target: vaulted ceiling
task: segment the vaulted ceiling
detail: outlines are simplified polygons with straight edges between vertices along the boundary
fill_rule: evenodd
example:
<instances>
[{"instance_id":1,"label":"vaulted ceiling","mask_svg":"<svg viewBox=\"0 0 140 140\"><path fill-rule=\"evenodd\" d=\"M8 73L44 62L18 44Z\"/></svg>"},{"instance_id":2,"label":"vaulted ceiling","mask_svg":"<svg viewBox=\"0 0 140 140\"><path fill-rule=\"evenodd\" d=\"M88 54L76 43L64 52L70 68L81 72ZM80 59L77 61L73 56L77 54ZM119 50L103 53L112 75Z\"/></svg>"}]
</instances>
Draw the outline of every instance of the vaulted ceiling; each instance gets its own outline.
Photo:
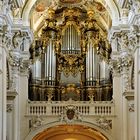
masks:
<instances>
[{"instance_id":1,"label":"vaulted ceiling","mask_svg":"<svg viewBox=\"0 0 140 140\"><path fill-rule=\"evenodd\" d=\"M25 25L29 25L29 22L34 32L38 32L38 31L44 22L44 20L48 15L48 10L50 7L58 11L59 10L63 7L77 7L81 9L86 12L88 10L93 10L94 12L94 17L100 27L101 28L105 31L107 31L110 29L111 25L116 23L119 18L119 13L118 8L115 1L113 0L107 1L109 0L52 0L31 0L33 1L27 0L25 5L24 8L22 16L25 22Z\"/></svg>"},{"instance_id":2,"label":"vaulted ceiling","mask_svg":"<svg viewBox=\"0 0 140 140\"><path fill-rule=\"evenodd\" d=\"M30 11L31 23L32 26L34 31L38 30L38 28L43 21L43 20L47 15L47 13L48 7L52 7L56 9L57 10L61 9L63 7L74 7L74 6L78 7L84 11L86 12L89 8L90 9L94 10L94 17L97 21L99 25L100 25L102 29L107 30L111 25L111 20L110 16L108 12L101 2L95 1L90 2L92 3L86 3L81 0L60 0L59 3L53 3L47 0L40 0L36 2L32 8L31 13Z\"/></svg>"}]
</instances>

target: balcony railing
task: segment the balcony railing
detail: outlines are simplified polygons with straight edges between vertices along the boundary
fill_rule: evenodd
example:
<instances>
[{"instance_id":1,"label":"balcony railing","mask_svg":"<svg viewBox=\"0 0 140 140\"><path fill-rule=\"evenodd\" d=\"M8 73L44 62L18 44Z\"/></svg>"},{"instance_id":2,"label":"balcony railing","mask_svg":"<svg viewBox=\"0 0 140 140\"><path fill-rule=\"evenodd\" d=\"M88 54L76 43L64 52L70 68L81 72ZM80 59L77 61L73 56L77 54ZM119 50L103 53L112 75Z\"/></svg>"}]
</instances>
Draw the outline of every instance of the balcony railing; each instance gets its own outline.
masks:
<instances>
[{"instance_id":1,"label":"balcony railing","mask_svg":"<svg viewBox=\"0 0 140 140\"><path fill-rule=\"evenodd\" d=\"M69 100L71 101L54 101L50 102L44 101L28 101L27 106L27 111L26 115L29 116L39 116L37 115L44 116L54 116L61 115L65 108L69 106L74 106L81 115L85 115L85 116L89 115L96 116L102 115L100 116L114 116L114 103L111 101L98 101L94 102L82 101L73 101Z\"/></svg>"}]
</instances>

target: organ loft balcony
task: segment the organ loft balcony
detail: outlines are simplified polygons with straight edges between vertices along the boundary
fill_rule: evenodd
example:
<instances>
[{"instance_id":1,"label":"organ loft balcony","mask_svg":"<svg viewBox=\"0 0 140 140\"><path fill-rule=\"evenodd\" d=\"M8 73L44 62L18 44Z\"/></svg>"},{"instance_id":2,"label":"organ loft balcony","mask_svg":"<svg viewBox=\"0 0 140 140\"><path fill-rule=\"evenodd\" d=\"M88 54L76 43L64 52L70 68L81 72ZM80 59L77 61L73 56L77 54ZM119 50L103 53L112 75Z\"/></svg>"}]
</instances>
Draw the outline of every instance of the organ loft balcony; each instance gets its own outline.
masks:
<instances>
[{"instance_id":1,"label":"organ loft balcony","mask_svg":"<svg viewBox=\"0 0 140 140\"><path fill-rule=\"evenodd\" d=\"M30 67L29 86L29 99L27 103L27 109L26 116L30 118L35 117L42 117L42 119L51 118L50 123L53 119L53 121L67 122L80 121L86 120L88 118L91 122L91 116L96 123L97 117L113 118L115 114L114 111L114 103L112 99L112 75L108 65L111 49L106 37L107 37L105 32L99 28L98 23L93 18L94 12L90 10L84 11L77 8L70 8L55 10L50 8L49 13L50 15L46 18L44 26L40 29L39 34L30 48L30 58L32 63ZM107 119L107 122L112 121L112 119ZM57 18L59 13L60 16L61 14L61 18ZM34 124L31 120L32 126Z\"/></svg>"}]
</instances>

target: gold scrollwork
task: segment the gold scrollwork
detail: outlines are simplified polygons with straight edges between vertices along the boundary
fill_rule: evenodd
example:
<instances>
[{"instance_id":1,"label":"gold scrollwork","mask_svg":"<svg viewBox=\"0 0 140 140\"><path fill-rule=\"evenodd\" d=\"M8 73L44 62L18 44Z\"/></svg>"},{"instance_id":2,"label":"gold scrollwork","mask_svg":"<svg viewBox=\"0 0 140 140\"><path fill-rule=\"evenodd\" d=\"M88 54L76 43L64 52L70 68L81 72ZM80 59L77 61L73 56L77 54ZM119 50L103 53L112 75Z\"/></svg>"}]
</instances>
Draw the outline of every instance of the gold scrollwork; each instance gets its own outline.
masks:
<instances>
[{"instance_id":1,"label":"gold scrollwork","mask_svg":"<svg viewBox=\"0 0 140 140\"><path fill-rule=\"evenodd\" d=\"M83 71L84 69L84 58L80 56L75 54L71 54L67 55L65 54L61 54L61 55L58 60L59 64L59 71L62 71L65 75L67 78L70 74L75 77L76 77L76 76L78 73Z\"/></svg>"}]
</instances>

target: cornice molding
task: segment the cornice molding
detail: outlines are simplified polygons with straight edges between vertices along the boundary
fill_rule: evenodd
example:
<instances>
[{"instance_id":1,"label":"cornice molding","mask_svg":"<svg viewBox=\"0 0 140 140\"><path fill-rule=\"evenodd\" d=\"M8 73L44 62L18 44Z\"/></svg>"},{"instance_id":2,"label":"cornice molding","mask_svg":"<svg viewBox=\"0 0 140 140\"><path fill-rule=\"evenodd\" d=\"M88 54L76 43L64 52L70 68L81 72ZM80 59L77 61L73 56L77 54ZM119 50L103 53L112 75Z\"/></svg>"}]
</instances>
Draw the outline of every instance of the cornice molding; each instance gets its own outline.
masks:
<instances>
[{"instance_id":1,"label":"cornice molding","mask_svg":"<svg viewBox=\"0 0 140 140\"><path fill-rule=\"evenodd\" d=\"M12 90L8 90L7 93L7 100L14 100L18 94L17 92Z\"/></svg>"},{"instance_id":2,"label":"cornice molding","mask_svg":"<svg viewBox=\"0 0 140 140\"><path fill-rule=\"evenodd\" d=\"M123 93L123 97L124 95L126 99L129 100L134 100L134 90L129 90L131 91L126 91Z\"/></svg>"}]
</instances>

